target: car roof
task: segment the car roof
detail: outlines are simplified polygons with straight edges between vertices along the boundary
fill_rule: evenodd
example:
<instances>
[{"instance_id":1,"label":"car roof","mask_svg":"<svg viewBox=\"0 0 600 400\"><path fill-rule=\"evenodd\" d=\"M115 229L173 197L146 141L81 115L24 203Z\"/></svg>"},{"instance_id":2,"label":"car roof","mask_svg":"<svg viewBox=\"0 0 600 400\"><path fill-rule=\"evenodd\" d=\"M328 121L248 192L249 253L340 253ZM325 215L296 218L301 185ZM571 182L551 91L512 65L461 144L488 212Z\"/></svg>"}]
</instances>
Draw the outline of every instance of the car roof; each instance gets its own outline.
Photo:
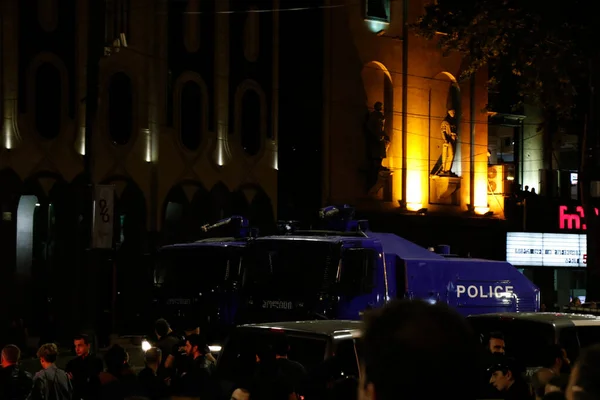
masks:
<instances>
[{"instance_id":1,"label":"car roof","mask_svg":"<svg viewBox=\"0 0 600 400\"><path fill-rule=\"evenodd\" d=\"M332 336L347 334L357 337L360 336L362 325L362 321L340 320L311 320L309 321L296 321L278 322L251 324L242 325L237 328L251 328L274 329L281 329L281 330Z\"/></svg>"},{"instance_id":2,"label":"car roof","mask_svg":"<svg viewBox=\"0 0 600 400\"><path fill-rule=\"evenodd\" d=\"M600 327L600 317L585 314L563 313L540 312L536 313L505 312L505 313L482 314L469 316L468 319L476 320L481 319L508 319L528 321L549 324L559 327L565 326L594 325L598 324Z\"/></svg>"}]
</instances>

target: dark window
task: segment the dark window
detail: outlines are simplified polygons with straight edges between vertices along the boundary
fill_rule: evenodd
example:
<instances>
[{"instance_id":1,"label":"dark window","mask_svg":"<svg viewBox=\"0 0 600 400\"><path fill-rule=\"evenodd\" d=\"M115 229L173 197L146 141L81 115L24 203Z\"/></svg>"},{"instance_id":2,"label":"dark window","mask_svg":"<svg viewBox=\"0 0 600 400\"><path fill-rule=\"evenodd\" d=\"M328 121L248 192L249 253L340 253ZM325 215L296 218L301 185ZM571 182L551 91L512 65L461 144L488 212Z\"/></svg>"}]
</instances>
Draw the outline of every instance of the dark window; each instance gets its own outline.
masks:
<instances>
[{"instance_id":1,"label":"dark window","mask_svg":"<svg viewBox=\"0 0 600 400\"><path fill-rule=\"evenodd\" d=\"M386 22L390 22L389 15L389 0L366 0L366 19L368 19Z\"/></svg>"},{"instance_id":2,"label":"dark window","mask_svg":"<svg viewBox=\"0 0 600 400\"><path fill-rule=\"evenodd\" d=\"M38 133L43 137L47 139L52 139L57 137L60 131L62 109L61 78L59 70L53 65L49 63L43 63L37 70L35 78L35 126Z\"/></svg>"},{"instance_id":3,"label":"dark window","mask_svg":"<svg viewBox=\"0 0 600 400\"><path fill-rule=\"evenodd\" d=\"M396 256L395 264L396 270L395 269L396 277L396 298L405 298L407 290L406 271L405 265L403 260Z\"/></svg>"},{"instance_id":4,"label":"dark window","mask_svg":"<svg viewBox=\"0 0 600 400\"><path fill-rule=\"evenodd\" d=\"M181 113L180 130L181 140L184 146L190 150L197 150L200 145L202 137L202 94L200 86L196 82L188 81L183 85L181 93Z\"/></svg>"},{"instance_id":5,"label":"dark window","mask_svg":"<svg viewBox=\"0 0 600 400\"><path fill-rule=\"evenodd\" d=\"M508 318L491 318L476 317L468 319L476 334L480 335L485 345L491 332L502 332L505 337L507 354L517 358L524 363L526 367L537 367L542 365L544 361L544 357L547 352L547 347L556 342L556 334L552 324Z\"/></svg>"},{"instance_id":6,"label":"dark window","mask_svg":"<svg viewBox=\"0 0 600 400\"><path fill-rule=\"evenodd\" d=\"M241 132L241 143L245 152L250 155L255 155L259 152L261 144L261 105L260 98L257 92L253 90L246 90L243 96L241 104L242 109Z\"/></svg>"},{"instance_id":7,"label":"dark window","mask_svg":"<svg viewBox=\"0 0 600 400\"><path fill-rule=\"evenodd\" d=\"M158 265L155 271L155 283L167 290L184 293L194 292L200 289L211 289L218 290L228 283L238 279L240 270L241 248L229 246L223 247L201 246L194 248L165 249L160 252Z\"/></svg>"},{"instance_id":8,"label":"dark window","mask_svg":"<svg viewBox=\"0 0 600 400\"><path fill-rule=\"evenodd\" d=\"M362 294L370 293L373 288L374 278L374 272L377 254L373 249L353 248L349 248L344 251L343 255L341 276L339 281L340 287L344 294L350 296L354 296Z\"/></svg>"},{"instance_id":9,"label":"dark window","mask_svg":"<svg viewBox=\"0 0 600 400\"><path fill-rule=\"evenodd\" d=\"M579 356L580 348L579 340L577 335L578 331L576 327L568 327L560 330L560 337L559 342L561 346L565 349L570 360L574 362L577 358ZM597 343L596 341L591 344Z\"/></svg>"},{"instance_id":10,"label":"dark window","mask_svg":"<svg viewBox=\"0 0 600 400\"><path fill-rule=\"evenodd\" d=\"M290 298L306 299L321 293L328 293L335 279L340 253L339 244L327 242L286 240L260 240L247 247L247 251L243 261L245 265L245 279L244 284L249 293L276 298L283 296Z\"/></svg>"},{"instance_id":11,"label":"dark window","mask_svg":"<svg viewBox=\"0 0 600 400\"><path fill-rule=\"evenodd\" d=\"M115 39L118 39L120 34L123 33L127 36L128 43L129 45L129 36L130 32L129 29L130 11L131 7L130 0L108 0L105 4L105 42L111 45Z\"/></svg>"},{"instance_id":12,"label":"dark window","mask_svg":"<svg viewBox=\"0 0 600 400\"><path fill-rule=\"evenodd\" d=\"M282 330L276 329L250 329L238 328L230 337L226 343L222 354L219 358L217 369L220 378L232 382L240 382L253 377L256 366L256 354L265 354L265 350L274 344L276 336L284 334ZM325 336L286 334L290 350L287 358L303 365L309 373L323 362L326 353L327 341Z\"/></svg>"},{"instance_id":13,"label":"dark window","mask_svg":"<svg viewBox=\"0 0 600 400\"><path fill-rule=\"evenodd\" d=\"M336 373L339 367L339 375L333 378L350 377L359 378L359 356L357 342L353 339L343 339L337 343L334 354L336 369Z\"/></svg>"},{"instance_id":14,"label":"dark window","mask_svg":"<svg viewBox=\"0 0 600 400\"><path fill-rule=\"evenodd\" d=\"M580 346L582 349L590 346L596 344L600 343L600 326L577 326L577 332L579 340Z\"/></svg>"},{"instance_id":15,"label":"dark window","mask_svg":"<svg viewBox=\"0 0 600 400\"><path fill-rule=\"evenodd\" d=\"M568 358L573 362L575 362L579 355L581 350L592 345L600 343L600 326L577 326L560 329L560 345L566 350Z\"/></svg>"},{"instance_id":16,"label":"dark window","mask_svg":"<svg viewBox=\"0 0 600 400\"><path fill-rule=\"evenodd\" d=\"M133 105L132 84L130 79L126 74L119 72L114 75L111 79L109 89L109 99L108 103L109 111L108 115L109 121L109 131L113 142L120 145L124 145L130 140L133 127Z\"/></svg>"}]
</instances>

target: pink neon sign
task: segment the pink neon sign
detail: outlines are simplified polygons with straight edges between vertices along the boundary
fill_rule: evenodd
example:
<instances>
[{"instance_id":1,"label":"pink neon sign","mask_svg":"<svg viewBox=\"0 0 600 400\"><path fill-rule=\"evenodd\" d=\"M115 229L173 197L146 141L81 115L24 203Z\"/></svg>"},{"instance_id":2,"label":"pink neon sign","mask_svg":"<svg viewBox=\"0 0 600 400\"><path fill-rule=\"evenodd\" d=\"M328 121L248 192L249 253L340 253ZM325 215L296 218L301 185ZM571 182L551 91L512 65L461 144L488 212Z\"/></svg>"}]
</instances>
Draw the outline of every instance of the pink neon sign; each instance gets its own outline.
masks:
<instances>
[{"instance_id":1,"label":"pink neon sign","mask_svg":"<svg viewBox=\"0 0 600 400\"><path fill-rule=\"evenodd\" d=\"M587 228L586 224L584 223L585 219L585 215L584 210L582 206L577 206L574 213L568 211L568 206L563 205L559 207L559 230L586 230ZM599 214L599 209L595 207L595 213L597 217Z\"/></svg>"}]
</instances>

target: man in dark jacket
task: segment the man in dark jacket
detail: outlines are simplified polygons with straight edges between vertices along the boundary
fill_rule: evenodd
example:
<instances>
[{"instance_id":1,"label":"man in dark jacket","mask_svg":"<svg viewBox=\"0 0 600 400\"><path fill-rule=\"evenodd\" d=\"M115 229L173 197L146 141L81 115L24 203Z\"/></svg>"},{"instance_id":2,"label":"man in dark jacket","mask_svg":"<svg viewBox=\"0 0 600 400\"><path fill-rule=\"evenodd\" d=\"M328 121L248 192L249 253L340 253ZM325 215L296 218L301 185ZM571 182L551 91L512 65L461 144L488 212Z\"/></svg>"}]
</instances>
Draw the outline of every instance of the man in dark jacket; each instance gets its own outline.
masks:
<instances>
[{"instance_id":1,"label":"man in dark jacket","mask_svg":"<svg viewBox=\"0 0 600 400\"><path fill-rule=\"evenodd\" d=\"M287 357L290 350L290 346L285 334L278 334L273 337L273 349L275 353L275 364L278 375L290 385L295 391L299 393L303 392L303 387L306 383L307 377L307 373L303 365L296 361L291 360Z\"/></svg>"},{"instance_id":2,"label":"man in dark jacket","mask_svg":"<svg viewBox=\"0 0 600 400\"><path fill-rule=\"evenodd\" d=\"M31 391L33 381L31 375L27 372L22 370L17 366L20 358L20 349L14 345L7 345L2 350L0 360L1 365L0 374L0 400L25 400L29 395Z\"/></svg>"},{"instance_id":3,"label":"man in dark jacket","mask_svg":"<svg viewBox=\"0 0 600 400\"><path fill-rule=\"evenodd\" d=\"M101 359L90 353L90 341L88 335L81 334L74 337L74 346L77 357L69 361L66 367L66 371L72 383L74 391L74 398L77 400L89 400L97 396L100 384L98 376L103 370L103 363Z\"/></svg>"},{"instance_id":4,"label":"man in dark jacket","mask_svg":"<svg viewBox=\"0 0 600 400\"><path fill-rule=\"evenodd\" d=\"M160 363L161 363L162 353L160 349L152 346L145 354L145 368L138 373L138 380L141 394L151 400L165 399L168 398L168 387L164 379L162 379L157 374Z\"/></svg>"},{"instance_id":5,"label":"man in dark jacket","mask_svg":"<svg viewBox=\"0 0 600 400\"><path fill-rule=\"evenodd\" d=\"M522 371L518 364L514 359L501 355L494 355L493 364L487 369L491 375L490 382L500 393L503 399L508 400L525 400L534 398L532 397L529 387L522 377Z\"/></svg>"},{"instance_id":6,"label":"man in dark jacket","mask_svg":"<svg viewBox=\"0 0 600 400\"><path fill-rule=\"evenodd\" d=\"M108 350L104 356L104 361L107 369L99 375L100 387L99 398L103 400L123 400L136 394L138 390L138 384L136 376L129 364L129 356L125 349L117 344L115 344Z\"/></svg>"},{"instance_id":7,"label":"man in dark jacket","mask_svg":"<svg viewBox=\"0 0 600 400\"><path fill-rule=\"evenodd\" d=\"M192 360L189 370L184 375L181 380L182 385L179 394L186 396L199 397L203 400L215 399L217 396L217 390L212 379L214 369L214 365L211 361L207 359L207 355L204 351L206 344L199 335L194 334L186 337L186 353Z\"/></svg>"}]
</instances>

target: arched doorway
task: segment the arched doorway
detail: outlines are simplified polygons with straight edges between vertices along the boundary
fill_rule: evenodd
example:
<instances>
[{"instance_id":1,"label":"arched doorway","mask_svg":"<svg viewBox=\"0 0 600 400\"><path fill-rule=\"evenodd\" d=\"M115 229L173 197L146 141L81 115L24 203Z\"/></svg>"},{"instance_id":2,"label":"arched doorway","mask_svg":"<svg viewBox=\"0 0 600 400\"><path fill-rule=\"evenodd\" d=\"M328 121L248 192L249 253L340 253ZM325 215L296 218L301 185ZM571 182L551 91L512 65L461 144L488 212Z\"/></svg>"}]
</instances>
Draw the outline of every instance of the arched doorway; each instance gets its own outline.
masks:
<instances>
[{"instance_id":1,"label":"arched doorway","mask_svg":"<svg viewBox=\"0 0 600 400\"><path fill-rule=\"evenodd\" d=\"M221 182L216 183L210 191L210 207L208 215L210 223L215 222L221 219L226 218L232 215L231 193L225 184Z\"/></svg>"},{"instance_id":2,"label":"arched doorway","mask_svg":"<svg viewBox=\"0 0 600 400\"><path fill-rule=\"evenodd\" d=\"M10 169L2 169L0 173L0 206L0 253L2 256L2 261L0 264L0 317L7 311L9 302L9 289L13 287L12 280L16 265L17 222L17 213L22 187L22 182L16 173Z\"/></svg>"},{"instance_id":3,"label":"arched doorway","mask_svg":"<svg viewBox=\"0 0 600 400\"><path fill-rule=\"evenodd\" d=\"M15 250L16 254L13 287L14 293L12 297L13 303L12 317L23 318L31 331L38 327L30 325L41 317L39 309L46 305L44 300L48 293L49 287L48 282L44 280L44 273L46 264L45 249L46 238L48 229L48 199L36 176L26 180L23 185L16 212L16 243Z\"/></svg>"},{"instance_id":4,"label":"arched doorway","mask_svg":"<svg viewBox=\"0 0 600 400\"><path fill-rule=\"evenodd\" d=\"M193 196L190 206L189 215L189 224L190 240L199 240L203 235L202 226L203 226L210 222L210 193L201 185L199 185Z\"/></svg>"},{"instance_id":5,"label":"arched doorway","mask_svg":"<svg viewBox=\"0 0 600 400\"><path fill-rule=\"evenodd\" d=\"M16 261L16 266L15 273L18 278L28 279L31 278L32 273L35 249L37 240L34 241L34 236L39 237L39 233L34 229L40 226L34 222L39 219L39 214L38 210L40 206L38 196L29 194L21 196L17 210L17 238Z\"/></svg>"},{"instance_id":6,"label":"arched doorway","mask_svg":"<svg viewBox=\"0 0 600 400\"><path fill-rule=\"evenodd\" d=\"M188 206L188 201L184 192L181 186L179 184L170 190L165 200L163 220L162 228L163 244L170 244L182 242L185 235L183 227L185 210Z\"/></svg>"},{"instance_id":7,"label":"arched doorway","mask_svg":"<svg viewBox=\"0 0 600 400\"><path fill-rule=\"evenodd\" d=\"M116 315L117 329L125 331L132 331L143 322L148 308L152 287L151 275L149 271L153 268L147 255L147 231L146 226L147 208L144 194L137 184L130 178L118 176L104 180L103 184L111 184L115 186L115 200L113 241L115 245L114 257L103 259L103 263L97 266L98 275L97 280L102 290L96 293L98 311L111 310L112 296L116 294ZM105 311L104 316L109 317Z\"/></svg>"},{"instance_id":8,"label":"arched doorway","mask_svg":"<svg viewBox=\"0 0 600 400\"><path fill-rule=\"evenodd\" d=\"M250 204L243 190L239 189L231 193L231 197L232 213L234 215L239 215L248 218Z\"/></svg>"},{"instance_id":9,"label":"arched doorway","mask_svg":"<svg viewBox=\"0 0 600 400\"><path fill-rule=\"evenodd\" d=\"M92 201L91 188L85 174L80 174L71 181L66 190L67 195L61 206L56 208L55 212L58 216L64 214L72 216L57 225L57 229L66 231L64 235L65 239L57 242L55 253L62 255L56 258L65 261L59 270L63 272L57 275L62 277L56 287L64 290L58 290L53 302L56 323L69 331L82 329L81 323L82 315L95 314L96 310L88 308L90 303L81 296L82 292L88 292L88 287L93 285L88 282L97 282L96 264L92 264L93 261L101 261L87 251L92 227L88 220ZM110 286L101 289L110 291ZM96 298L95 293L87 295Z\"/></svg>"},{"instance_id":10,"label":"arched doorway","mask_svg":"<svg viewBox=\"0 0 600 400\"><path fill-rule=\"evenodd\" d=\"M394 169L394 158L401 153L401 141L395 140L393 127L394 119L394 94L392 78L390 73L382 63L376 61L372 61L365 64L361 73L366 99L364 132L365 136L365 157L367 161L367 177L366 188L371 190L378 180L380 172L380 167ZM383 133L389 140L387 147L378 140L379 123L377 123L380 113L374 108L380 103L382 108L378 110L383 113L384 120L383 125ZM384 189L381 199L391 197L391 186L389 187L381 187L375 194L379 195L379 190Z\"/></svg>"},{"instance_id":11,"label":"arched doorway","mask_svg":"<svg viewBox=\"0 0 600 400\"><path fill-rule=\"evenodd\" d=\"M134 254L143 254L146 249L146 219L147 215L146 202L144 194L134 181L129 180L124 189L117 197L115 217L117 217L116 238L119 249Z\"/></svg>"},{"instance_id":12,"label":"arched doorway","mask_svg":"<svg viewBox=\"0 0 600 400\"><path fill-rule=\"evenodd\" d=\"M46 259L44 269L39 271L39 277L47 282L48 288L45 307L41 308L40 312L47 312L44 318L40 318L40 325L45 324L51 317L56 324L66 327L77 317L73 313L73 294L77 285L77 272L81 267L81 238L78 234L79 217L75 192L72 185L61 179L56 181L49 191L47 204L41 203L42 210L46 212L43 221L47 218L48 226L45 243L44 252Z\"/></svg>"},{"instance_id":13,"label":"arched doorway","mask_svg":"<svg viewBox=\"0 0 600 400\"><path fill-rule=\"evenodd\" d=\"M68 267L68 258L77 253L72 237L76 219L73 209L66 202L70 198L67 184L60 175L50 172L41 172L27 179L24 183L16 214L17 234L16 238L15 287L19 291L15 298L22 298L20 314L26 319L31 334L35 335L44 325L53 310L69 308L70 299L63 296L76 286Z\"/></svg>"},{"instance_id":14,"label":"arched doorway","mask_svg":"<svg viewBox=\"0 0 600 400\"><path fill-rule=\"evenodd\" d=\"M255 186L254 189L255 193L250 203L249 212L249 218L252 226L258 228L260 234L270 234L275 233L277 225L274 216L271 200L264 190L259 186Z\"/></svg>"},{"instance_id":15,"label":"arched doorway","mask_svg":"<svg viewBox=\"0 0 600 400\"><path fill-rule=\"evenodd\" d=\"M167 244L187 242L199 239L201 237L202 225L208 223L210 204L208 200L209 195L203 185L197 182L185 182L177 185L171 189L165 200L163 208L163 244Z\"/></svg>"}]
</instances>

